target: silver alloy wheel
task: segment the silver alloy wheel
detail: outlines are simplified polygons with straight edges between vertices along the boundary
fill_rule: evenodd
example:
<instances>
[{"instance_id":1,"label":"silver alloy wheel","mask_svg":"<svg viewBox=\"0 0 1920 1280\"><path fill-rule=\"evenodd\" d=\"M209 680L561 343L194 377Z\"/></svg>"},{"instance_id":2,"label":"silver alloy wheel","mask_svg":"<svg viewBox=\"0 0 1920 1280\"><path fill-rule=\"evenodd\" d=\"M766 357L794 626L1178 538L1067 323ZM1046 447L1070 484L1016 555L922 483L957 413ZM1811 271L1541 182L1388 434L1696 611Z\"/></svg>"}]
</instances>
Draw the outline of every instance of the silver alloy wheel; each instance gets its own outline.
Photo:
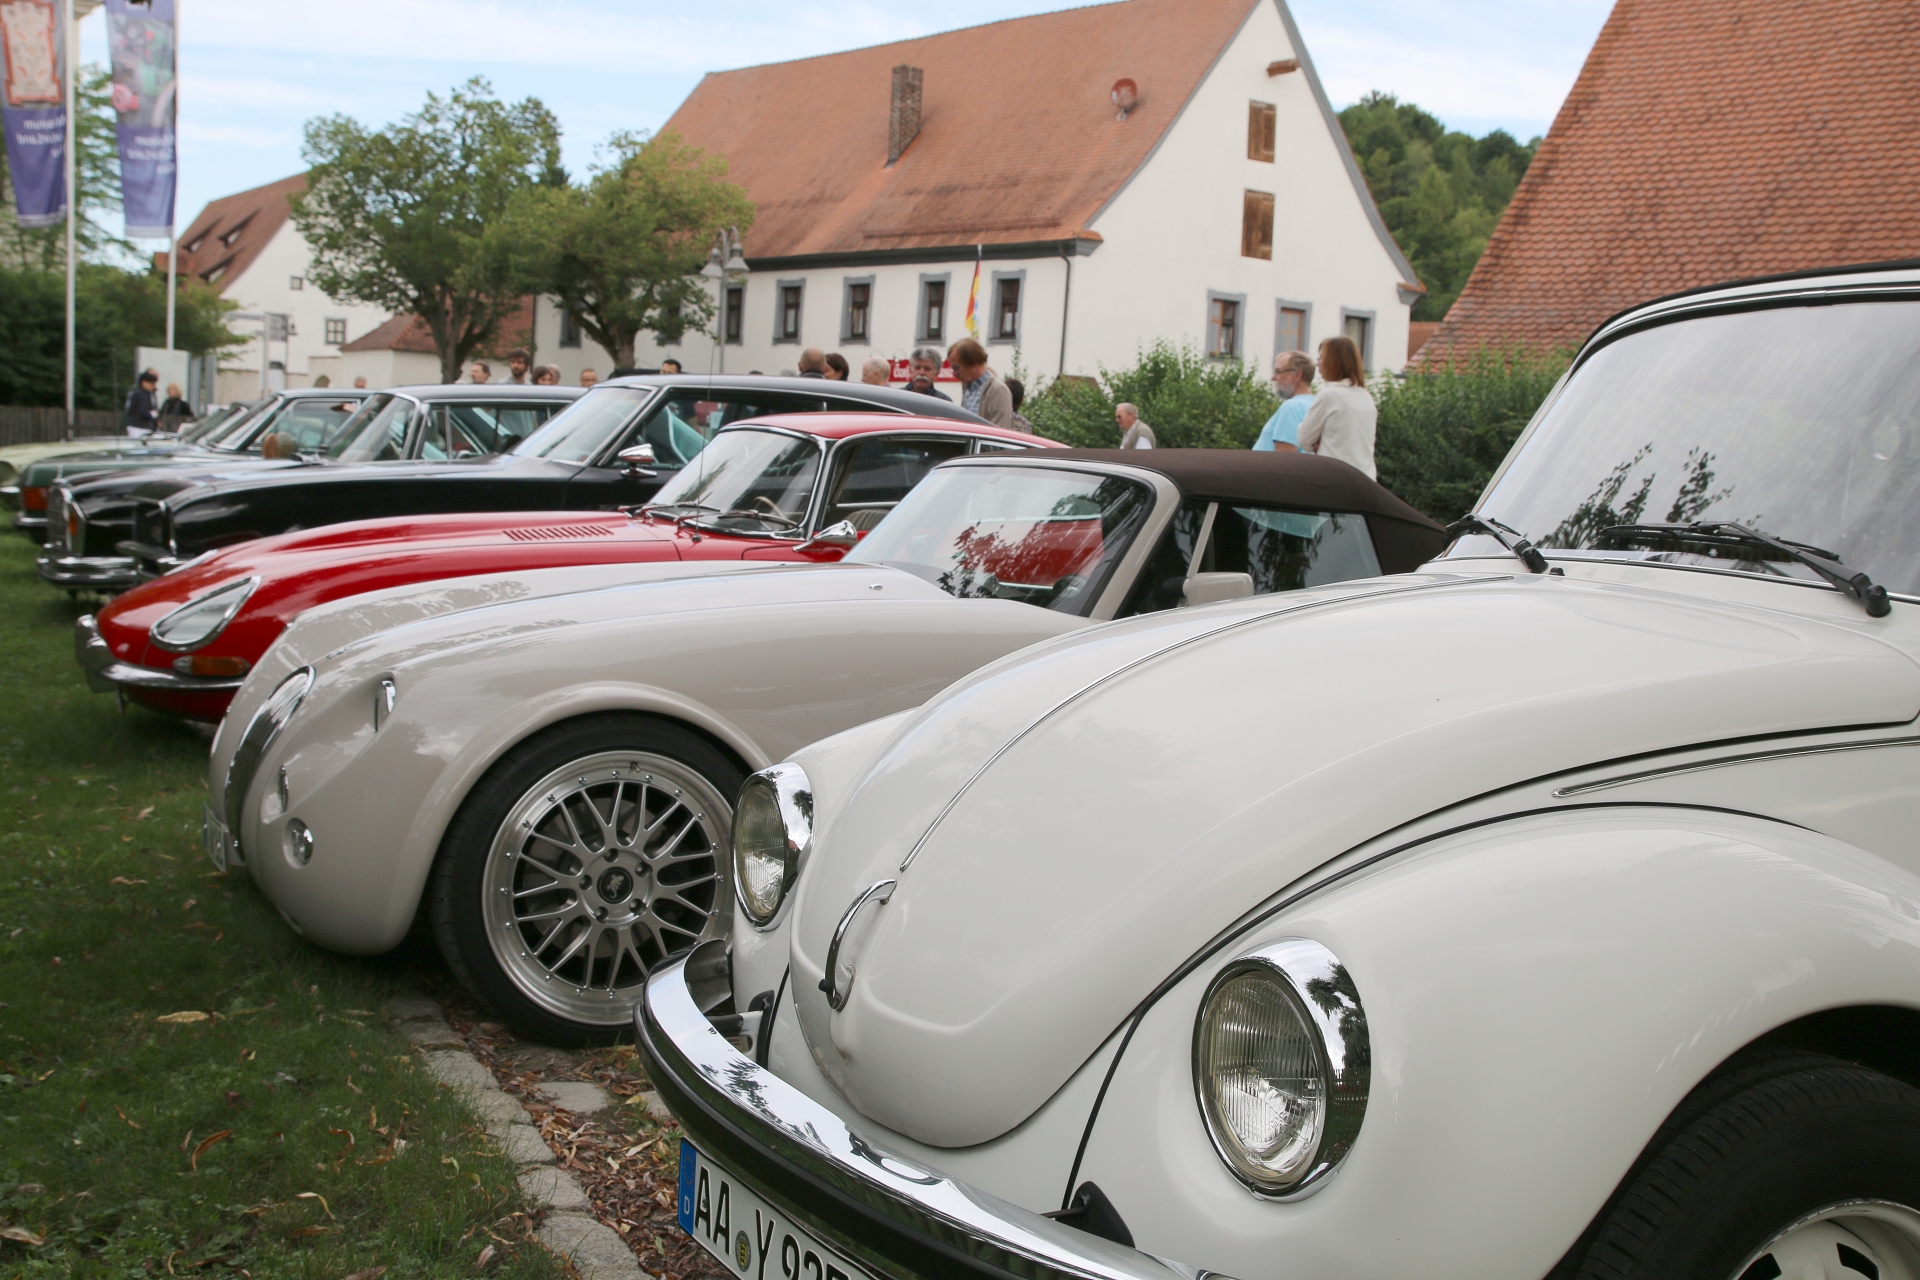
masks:
<instances>
[{"instance_id":1,"label":"silver alloy wheel","mask_svg":"<svg viewBox=\"0 0 1920 1280\"><path fill-rule=\"evenodd\" d=\"M492 952L519 991L540 1006L568 1020L595 1025L624 1024L638 1000L647 975L663 961L705 940L727 936L731 922L730 805L702 775L675 759L642 752L602 752L575 760L549 774L517 800L494 836L483 878L484 917Z\"/></svg>"},{"instance_id":2,"label":"silver alloy wheel","mask_svg":"<svg viewBox=\"0 0 1920 1280\"><path fill-rule=\"evenodd\" d=\"M1882 1280L1920 1280L1920 1211L1889 1201L1853 1200L1826 1206L1788 1225L1757 1251L1729 1280L1847 1280L1876 1275Z\"/></svg>"}]
</instances>

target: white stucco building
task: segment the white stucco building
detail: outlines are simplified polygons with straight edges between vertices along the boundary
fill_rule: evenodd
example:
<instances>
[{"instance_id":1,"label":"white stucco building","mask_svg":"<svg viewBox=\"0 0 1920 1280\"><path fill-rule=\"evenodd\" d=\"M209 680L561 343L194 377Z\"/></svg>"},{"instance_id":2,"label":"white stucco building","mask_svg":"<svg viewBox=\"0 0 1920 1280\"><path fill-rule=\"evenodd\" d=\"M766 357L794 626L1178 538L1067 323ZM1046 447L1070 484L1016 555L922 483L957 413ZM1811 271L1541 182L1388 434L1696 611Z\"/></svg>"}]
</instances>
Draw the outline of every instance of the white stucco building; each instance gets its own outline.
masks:
<instances>
[{"instance_id":1,"label":"white stucco building","mask_svg":"<svg viewBox=\"0 0 1920 1280\"><path fill-rule=\"evenodd\" d=\"M1256 363L1344 331L1360 341L1370 368L1402 366L1418 281L1381 220L1283 0L1122 0L811 59L709 74L663 128L729 161L729 176L756 202L756 220L744 236L748 274L727 286L720 345L697 333L669 346L644 337L635 359L645 367L676 356L690 369L783 371L806 345L841 351L852 365L966 337L965 308L979 258L978 332L999 371L1051 377L1131 364L1140 348L1160 338Z\"/></svg>"},{"instance_id":2,"label":"white stucco building","mask_svg":"<svg viewBox=\"0 0 1920 1280\"><path fill-rule=\"evenodd\" d=\"M179 237L179 274L211 284L248 315L278 314L288 317L288 335L265 343L265 386L271 389L307 386L323 374L340 381L340 347L382 325L390 315L378 307L334 302L308 280L312 253L291 222L288 198L306 188L303 174L210 202ZM258 395L262 386L262 320L236 318L229 327L253 340L224 356L209 399L220 402Z\"/></svg>"}]
</instances>

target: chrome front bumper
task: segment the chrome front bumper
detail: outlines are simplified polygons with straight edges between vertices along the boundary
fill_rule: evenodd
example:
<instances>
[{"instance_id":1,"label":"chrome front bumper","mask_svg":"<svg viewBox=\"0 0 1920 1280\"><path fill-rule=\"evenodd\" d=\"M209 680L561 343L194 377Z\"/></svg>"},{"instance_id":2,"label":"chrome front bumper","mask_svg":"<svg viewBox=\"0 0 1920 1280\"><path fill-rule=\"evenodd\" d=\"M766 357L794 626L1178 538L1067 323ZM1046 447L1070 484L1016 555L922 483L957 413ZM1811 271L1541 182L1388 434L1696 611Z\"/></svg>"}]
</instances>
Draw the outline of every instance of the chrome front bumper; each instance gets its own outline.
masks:
<instances>
[{"instance_id":1,"label":"chrome front bumper","mask_svg":"<svg viewBox=\"0 0 1920 1280\"><path fill-rule=\"evenodd\" d=\"M725 944L716 940L652 974L634 1020L650 1076L692 1142L811 1233L889 1280L1193 1280L1209 1274L1107 1241L1010 1204L876 1146L827 1109L736 1050L703 1015L689 986L689 966L703 987L724 981Z\"/></svg>"},{"instance_id":2,"label":"chrome front bumper","mask_svg":"<svg viewBox=\"0 0 1920 1280\"><path fill-rule=\"evenodd\" d=\"M31 536L45 537L48 526L48 518L43 514L33 514L22 511L14 517L13 526L16 530Z\"/></svg>"},{"instance_id":3,"label":"chrome front bumper","mask_svg":"<svg viewBox=\"0 0 1920 1280\"><path fill-rule=\"evenodd\" d=\"M129 557L89 557L50 553L39 556L35 566L42 579L56 586L72 589L85 589L115 591L130 589L141 582L136 562Z\"/></svg>"},{"instance_id":4,"label":"chrome front bumper","mask_svg":"<svg viewBox=\"0 0 1920 1280\"><path fill-rule=\"evenodd\" d=\"M177 693L214 693L236 691L244 681L242 677L194 677L167 670L120 662L100 635L95 617L89 613L76 619L74 626L75 656L84 672L90 690L101 693L132 689Z\"/></svg>"}]
</instances>

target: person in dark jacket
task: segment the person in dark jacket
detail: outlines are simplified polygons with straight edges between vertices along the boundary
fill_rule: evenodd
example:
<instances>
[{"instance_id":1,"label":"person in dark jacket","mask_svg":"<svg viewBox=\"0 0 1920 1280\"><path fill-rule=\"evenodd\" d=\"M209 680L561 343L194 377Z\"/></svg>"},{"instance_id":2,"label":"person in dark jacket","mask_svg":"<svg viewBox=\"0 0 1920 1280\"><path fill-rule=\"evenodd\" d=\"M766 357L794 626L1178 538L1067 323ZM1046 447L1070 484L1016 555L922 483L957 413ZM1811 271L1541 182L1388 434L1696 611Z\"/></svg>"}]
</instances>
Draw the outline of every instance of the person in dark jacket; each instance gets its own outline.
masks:
<instances>
[{"instance_id":1,"label":"person in dark jacket","mask_svg":"<svg viewBox=\"0 0 1920 1280\"><path fill-rule=\"evenodd\" d=\"M158 402L155 394L158 382L157 371L150 369L141 373L135 387L128 395L125 407L125 423L128 435L138 437L149 435L155 430L158 422Z\"/></svg>"},{"instance_id":2,"label":"person in dark jacket","mask_svg":"<svg viewBox=\"0 0 1920 1280\"><path fill-rule=\"evenodd\" d=\"M159 408L159 418L161 427L168 432L178 432L182 423L195 420L196 416L190 405L184 397L178 384L168 384L166 398Z\"/></svg>"}]
</instances>

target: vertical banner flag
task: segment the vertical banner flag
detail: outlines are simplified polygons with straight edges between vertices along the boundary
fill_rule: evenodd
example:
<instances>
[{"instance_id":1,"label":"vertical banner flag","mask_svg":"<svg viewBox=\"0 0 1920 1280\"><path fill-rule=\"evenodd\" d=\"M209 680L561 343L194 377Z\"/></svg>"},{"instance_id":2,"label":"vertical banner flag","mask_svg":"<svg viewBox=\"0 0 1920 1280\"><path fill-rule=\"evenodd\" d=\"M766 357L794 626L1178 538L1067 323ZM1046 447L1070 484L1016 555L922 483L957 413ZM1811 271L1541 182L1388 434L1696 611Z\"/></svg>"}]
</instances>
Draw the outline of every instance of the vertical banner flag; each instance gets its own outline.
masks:
<instances>
[{"instance_id":1,"label":"vertical banner flag","mask_svg":"<svg viewBox=\"0 0 1920 1280\"><path fill-rule=\"evenodd\" d=\"M65 217L65 106L64 102L65 36L55 0L0 0L0 43L4 44L5 71L4 102L0 104L10 176L15 191L17 221L23 227L57 226Z\"/></svg>"},{"instance_id":2,"label":"vertical banner flag","mask_svg":"<svg viewBox=\"0 0 1920 1280\"><path fill-rule=\"evenodd\" d=\"M979 336L977 317L977 308L983 252L983 246L977 246L976 262L964 317L964 324L969 336L977 340Z\"/></svg>"},{"instance_id":3,"label":"vertical banner flag","mask_svg":"<svg viewBox=\"0 0 1920 1280\"><path fill-rule=\"evenodd\" d=\"M176 137L177 56L175 34L176 0L107 0L109 48L127 237L134 238L167 238L173 233L176 175Z\"/></svg>"}]
</instances>

